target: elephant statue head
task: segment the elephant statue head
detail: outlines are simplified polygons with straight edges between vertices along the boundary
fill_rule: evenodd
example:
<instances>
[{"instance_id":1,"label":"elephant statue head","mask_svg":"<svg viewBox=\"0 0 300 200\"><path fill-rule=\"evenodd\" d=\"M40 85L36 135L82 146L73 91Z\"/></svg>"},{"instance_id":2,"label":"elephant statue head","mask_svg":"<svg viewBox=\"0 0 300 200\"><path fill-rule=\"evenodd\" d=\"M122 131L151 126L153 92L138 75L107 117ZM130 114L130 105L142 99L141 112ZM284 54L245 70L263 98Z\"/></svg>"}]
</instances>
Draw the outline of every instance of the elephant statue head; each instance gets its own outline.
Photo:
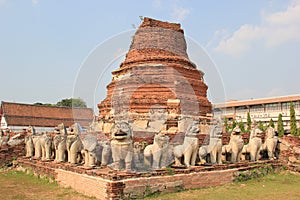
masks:
<instances>
[{"instance_id":1,"label":"elephant statue head","mask_svg":"<svg viewBox=\"0 0 300 200\"><path fill-rule=\"evenodd\" d=\"M185 136L189 136L193 137L198 135L200 133L199 124L199 123L195 121L196 122L194 122L190 125L189 125L185 134Z\"/></svg>"},{"instance_id":2,"label":"elephant statue head","mask_svg":"<svg viewBox=\"0 0 300 200\"><path fill-rule=\"evenodd\" d=\"M265 140L266 139L274 138L275 136L275 129L274 128L270 126L270 128L269 126L266 130Z\"/></svg>"},{"instance_id":3,"label":"elephant statue head","mask_svg":"<svg viewBox=\"0 0 300 200\"><path fill-rule=\"evenodd\" d=\"M29 126L26 131L28 136L31 136L36 134L35 128L33 126Z\"/></svg>"},{"instance_id":4,"label":"elephant statue head","mask_svg":"<svg viewBox=\"0 0 300 200\"><path fill-rule=\"evenodd\" d=\"M128 123L124 122L122 122L114 124L112 128L111 129L111 140L118 141L131 141L132 139L132 131Z\"/></svg>"},{"instance_id":5,"label":"elephant statue head","mask_svg":"<svg viewBox=\"0 0 300 200\"><path fill-rule=\"evenodd\" d=\"M71 135L80 136L81 132L81 127L79 123L75 123L71 125L68 129L68 134Z\"/></svg>"},{"instance_id":6,"label":"elephant statue head","mask_svg":"<svg viewBox=\"0 0 300 200\"><path fill-rule=\"evenodd\" d=\"M263 132L258 128L254 128L251 134L252 134L252 138L257 137L261 137L261 136Z\"/></svg>"},{"instance_id":7,"label":"elephant statue head","mask_svg":"<svg viewBox=\"0 0 300 200\"><path fill-rule=\"evenodd\" d=\"M62 123L58 125L54 128L54 129L57 135L58 134L63 135L67 135L67 130L64 124Z\"/></svg>"}]
</instances>

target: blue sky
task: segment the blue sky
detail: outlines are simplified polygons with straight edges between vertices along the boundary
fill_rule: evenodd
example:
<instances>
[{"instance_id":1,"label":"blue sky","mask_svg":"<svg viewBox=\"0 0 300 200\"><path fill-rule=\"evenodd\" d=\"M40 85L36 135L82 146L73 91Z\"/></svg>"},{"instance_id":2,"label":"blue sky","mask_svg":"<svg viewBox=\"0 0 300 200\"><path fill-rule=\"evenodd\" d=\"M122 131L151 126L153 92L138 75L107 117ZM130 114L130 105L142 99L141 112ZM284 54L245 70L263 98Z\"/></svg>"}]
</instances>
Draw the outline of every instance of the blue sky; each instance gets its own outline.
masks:
<instances>
[{"instance_id":1,"label":"blue sky","mask_svg":"<svg viewBox=\"0 0 300 200\"><path fill-rule=\"evenodd\" d=\"M13 0L0 0L0 67L1 71L0 90L0 100L26 103L43 102L55 103L63 98L80 97L87 101L89 106L94 108L106 95L106 86L111 79L110 72L118 67L122 57L111 63L106 73L99 74L104 68L101 64L101 58L105 59L105 51L98 57L97 64L93 63L94 68L89 68L90 76L98 81L86 85L86 92L74 92L74 88L81 73L84 73L84 68L97 48L104 48L107 41L109 47L112 43L116 48L107 47L106 51L113 51L114 55L123 55L130 42L131 36L140 23L140 16L146 16L165 21L181 23L186 35L205 51L214 65L197 66L205 72L205 80L210 88L209 97L212 102L219 102L226 99L246 99L298 94L300 82L299 76L300 50L300 0L263 0L241 1L235 0L221 1L215 0L207 1L201 0L171 1L167 0L139 1L85 1L81 0L75 1L25 0L21 1ZM223 91L213 91L216 75L218 80L216 84L222 84ZM119 44L118 37L122 37L123 44ZM97 68L97 74L90 70ZM118 44L123 51L118 52ZM223 92L223 96L219 98L218 95ZM91 80L85 79L86 84Z\"/></svg>"}]
</instances>

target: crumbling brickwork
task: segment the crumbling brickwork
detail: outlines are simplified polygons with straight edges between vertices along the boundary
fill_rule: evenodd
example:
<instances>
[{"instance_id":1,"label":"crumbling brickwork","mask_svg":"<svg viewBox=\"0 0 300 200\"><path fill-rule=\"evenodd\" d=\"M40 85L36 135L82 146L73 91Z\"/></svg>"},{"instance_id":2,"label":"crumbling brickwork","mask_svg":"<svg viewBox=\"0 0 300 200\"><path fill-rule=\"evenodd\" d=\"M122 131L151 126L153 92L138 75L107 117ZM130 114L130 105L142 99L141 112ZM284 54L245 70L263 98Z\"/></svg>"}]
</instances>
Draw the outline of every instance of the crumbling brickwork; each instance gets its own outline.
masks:
<instances>
[{"instance_id":1,"label":"crumbling brickwork","mask_svg":"<svg viewBox=\"0 0 300 200\"><path fill-rule=\"evenodd\" d=\"M159 105L170 114L199 117L211 112L211 104L207 98L207 86L203 80L204 73L196 68L195 64L190 61L186 52L187 48L184 33L179 24L164 22L148 18L145 18L143 22L135 33L129 50L124 61L117 70L112 72L113 78L111 82L107 87L107 97L98 105L99 111L99 120L106 120L121 113L127 113L129 117L133 117L139 119L147 117L152 108ZM168 100L178 99L180 103L175 107L168 107Z\"/></svg>"},{"instance_id":2,"label":"crumbling brickwork","mask_svg":"<svg viewBox=\"0 0 300 200\"><path fill-rule=\"evenodd\" d=\"M36 160L35 161L19 158L18 162L22 169L29 169L33 170L34 174L42 176L47 176L56 180L60 186L70 187L81 193L101 199L105 200L134 199L140 199L148 195L155 193L162 193L173 192L181 190L200 188L215 186L231 183L237 179L239 174L261 169L268 168L267 172L272 172L281 167L281 163L277 161L244 162L226 165L198 166L186 169L174 169L160 170L148 172L130 173L131 174L104 169L87 169L65 163L44 162Z\"/></svg>"},{"instance_id":3,"label":"crumbling brickwork","mask_svg":"<svg viewBox=\"0 0 300 200\"><path fill-rule=\"evenodd\" d=\"M298 172L300 172L300 138L297 136L287 135L289 136L285 136L282 138L280 138L279 149L280 153L279 154L279 158L282 162L284 166L290 170Z\"/></svg>"}]
</instances>

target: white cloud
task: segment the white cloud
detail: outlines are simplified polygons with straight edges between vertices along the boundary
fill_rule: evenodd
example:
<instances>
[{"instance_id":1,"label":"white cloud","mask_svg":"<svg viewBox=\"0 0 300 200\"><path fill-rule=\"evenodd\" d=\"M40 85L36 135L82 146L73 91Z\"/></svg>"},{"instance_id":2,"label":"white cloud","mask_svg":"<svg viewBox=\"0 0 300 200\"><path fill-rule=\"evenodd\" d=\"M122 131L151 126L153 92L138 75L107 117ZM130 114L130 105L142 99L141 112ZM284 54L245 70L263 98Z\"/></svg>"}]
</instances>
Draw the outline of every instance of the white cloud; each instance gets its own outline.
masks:
<instances>
[{"instance_id":1,"label":"white cloud","mask_svg":"<svg viewBox=\"0 0 300 200\"><path fill-rule=\"evenodd\" d=\"M33 5L37 5L39 2L39 0L31 0L32 4Z\"/></svg>"},{"instance_id":2,"label":"white cloud","mask_svg":"<svg viewBox=\"0 0 300 200\"><path fill-rule=\"evenodd\" d=\"M171 14L171 18L176 21L182 21L189 15L190 11L189 9L184 8L176 6L174 6L174 7Z\"/></svg>"},{"instance_id":3,"label":"white cloud","mask_svg":"<svg viewBox=\"0 0 300 200\"><path fill-rule=\"evenodd\" d=\"M300 1L294 1L286 10L279 12L272 13L268 14L263 14L261 18L261 24L257 25L247 24L243 25L229 37L222 39L214 50L218 52L222 52L234 56L239 56L243 54L252 48L256 41L260 41L264 46L268 48L272 48L291 41L296 42L300 42Z\"/></svg>"},{"instance_id":4,"label":"white cloud","mask_svg":"<svg viewBox=\"0 0 300 200\"><path fill-rule=\"evenodd\" d=\"M212 38L212 39L209 40L205 46L206 49L211 47L215 45L217 45L215 44L221 40L228 38L230 36L227 30L225 29L220 29L222 30L217 30L214 34Z\"/></svg>"}]
</instances>

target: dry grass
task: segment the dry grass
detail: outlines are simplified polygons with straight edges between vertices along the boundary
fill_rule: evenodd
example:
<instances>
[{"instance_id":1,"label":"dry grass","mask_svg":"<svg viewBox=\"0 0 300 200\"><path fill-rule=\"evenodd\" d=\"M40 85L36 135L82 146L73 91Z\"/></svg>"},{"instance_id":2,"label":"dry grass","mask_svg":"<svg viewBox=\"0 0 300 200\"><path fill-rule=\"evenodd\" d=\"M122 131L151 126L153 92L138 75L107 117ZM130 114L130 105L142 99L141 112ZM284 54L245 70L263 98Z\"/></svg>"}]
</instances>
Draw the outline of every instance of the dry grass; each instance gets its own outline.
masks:
<instances>
[{"instance_id":1,"label":"dry grass","mask_svg":"<svg viewBox=\"0 0 300 200\"><path fill-rule=\"evenodd\" d=\"M287 172L283 172L279 174L273 174L260 178L238 183L234 183L229 185L202 189L183 191L184 192L165 194L155 195L151 197L145 198L148 200L154 199L159 200L167 200L182 199L197 200L201 199L206 200L238 200L242 199L247 200L280 200L284 199L289 200L296 200L300 199L299 187L300 185L300 175Z\"/></svg>"}]
</instances>

